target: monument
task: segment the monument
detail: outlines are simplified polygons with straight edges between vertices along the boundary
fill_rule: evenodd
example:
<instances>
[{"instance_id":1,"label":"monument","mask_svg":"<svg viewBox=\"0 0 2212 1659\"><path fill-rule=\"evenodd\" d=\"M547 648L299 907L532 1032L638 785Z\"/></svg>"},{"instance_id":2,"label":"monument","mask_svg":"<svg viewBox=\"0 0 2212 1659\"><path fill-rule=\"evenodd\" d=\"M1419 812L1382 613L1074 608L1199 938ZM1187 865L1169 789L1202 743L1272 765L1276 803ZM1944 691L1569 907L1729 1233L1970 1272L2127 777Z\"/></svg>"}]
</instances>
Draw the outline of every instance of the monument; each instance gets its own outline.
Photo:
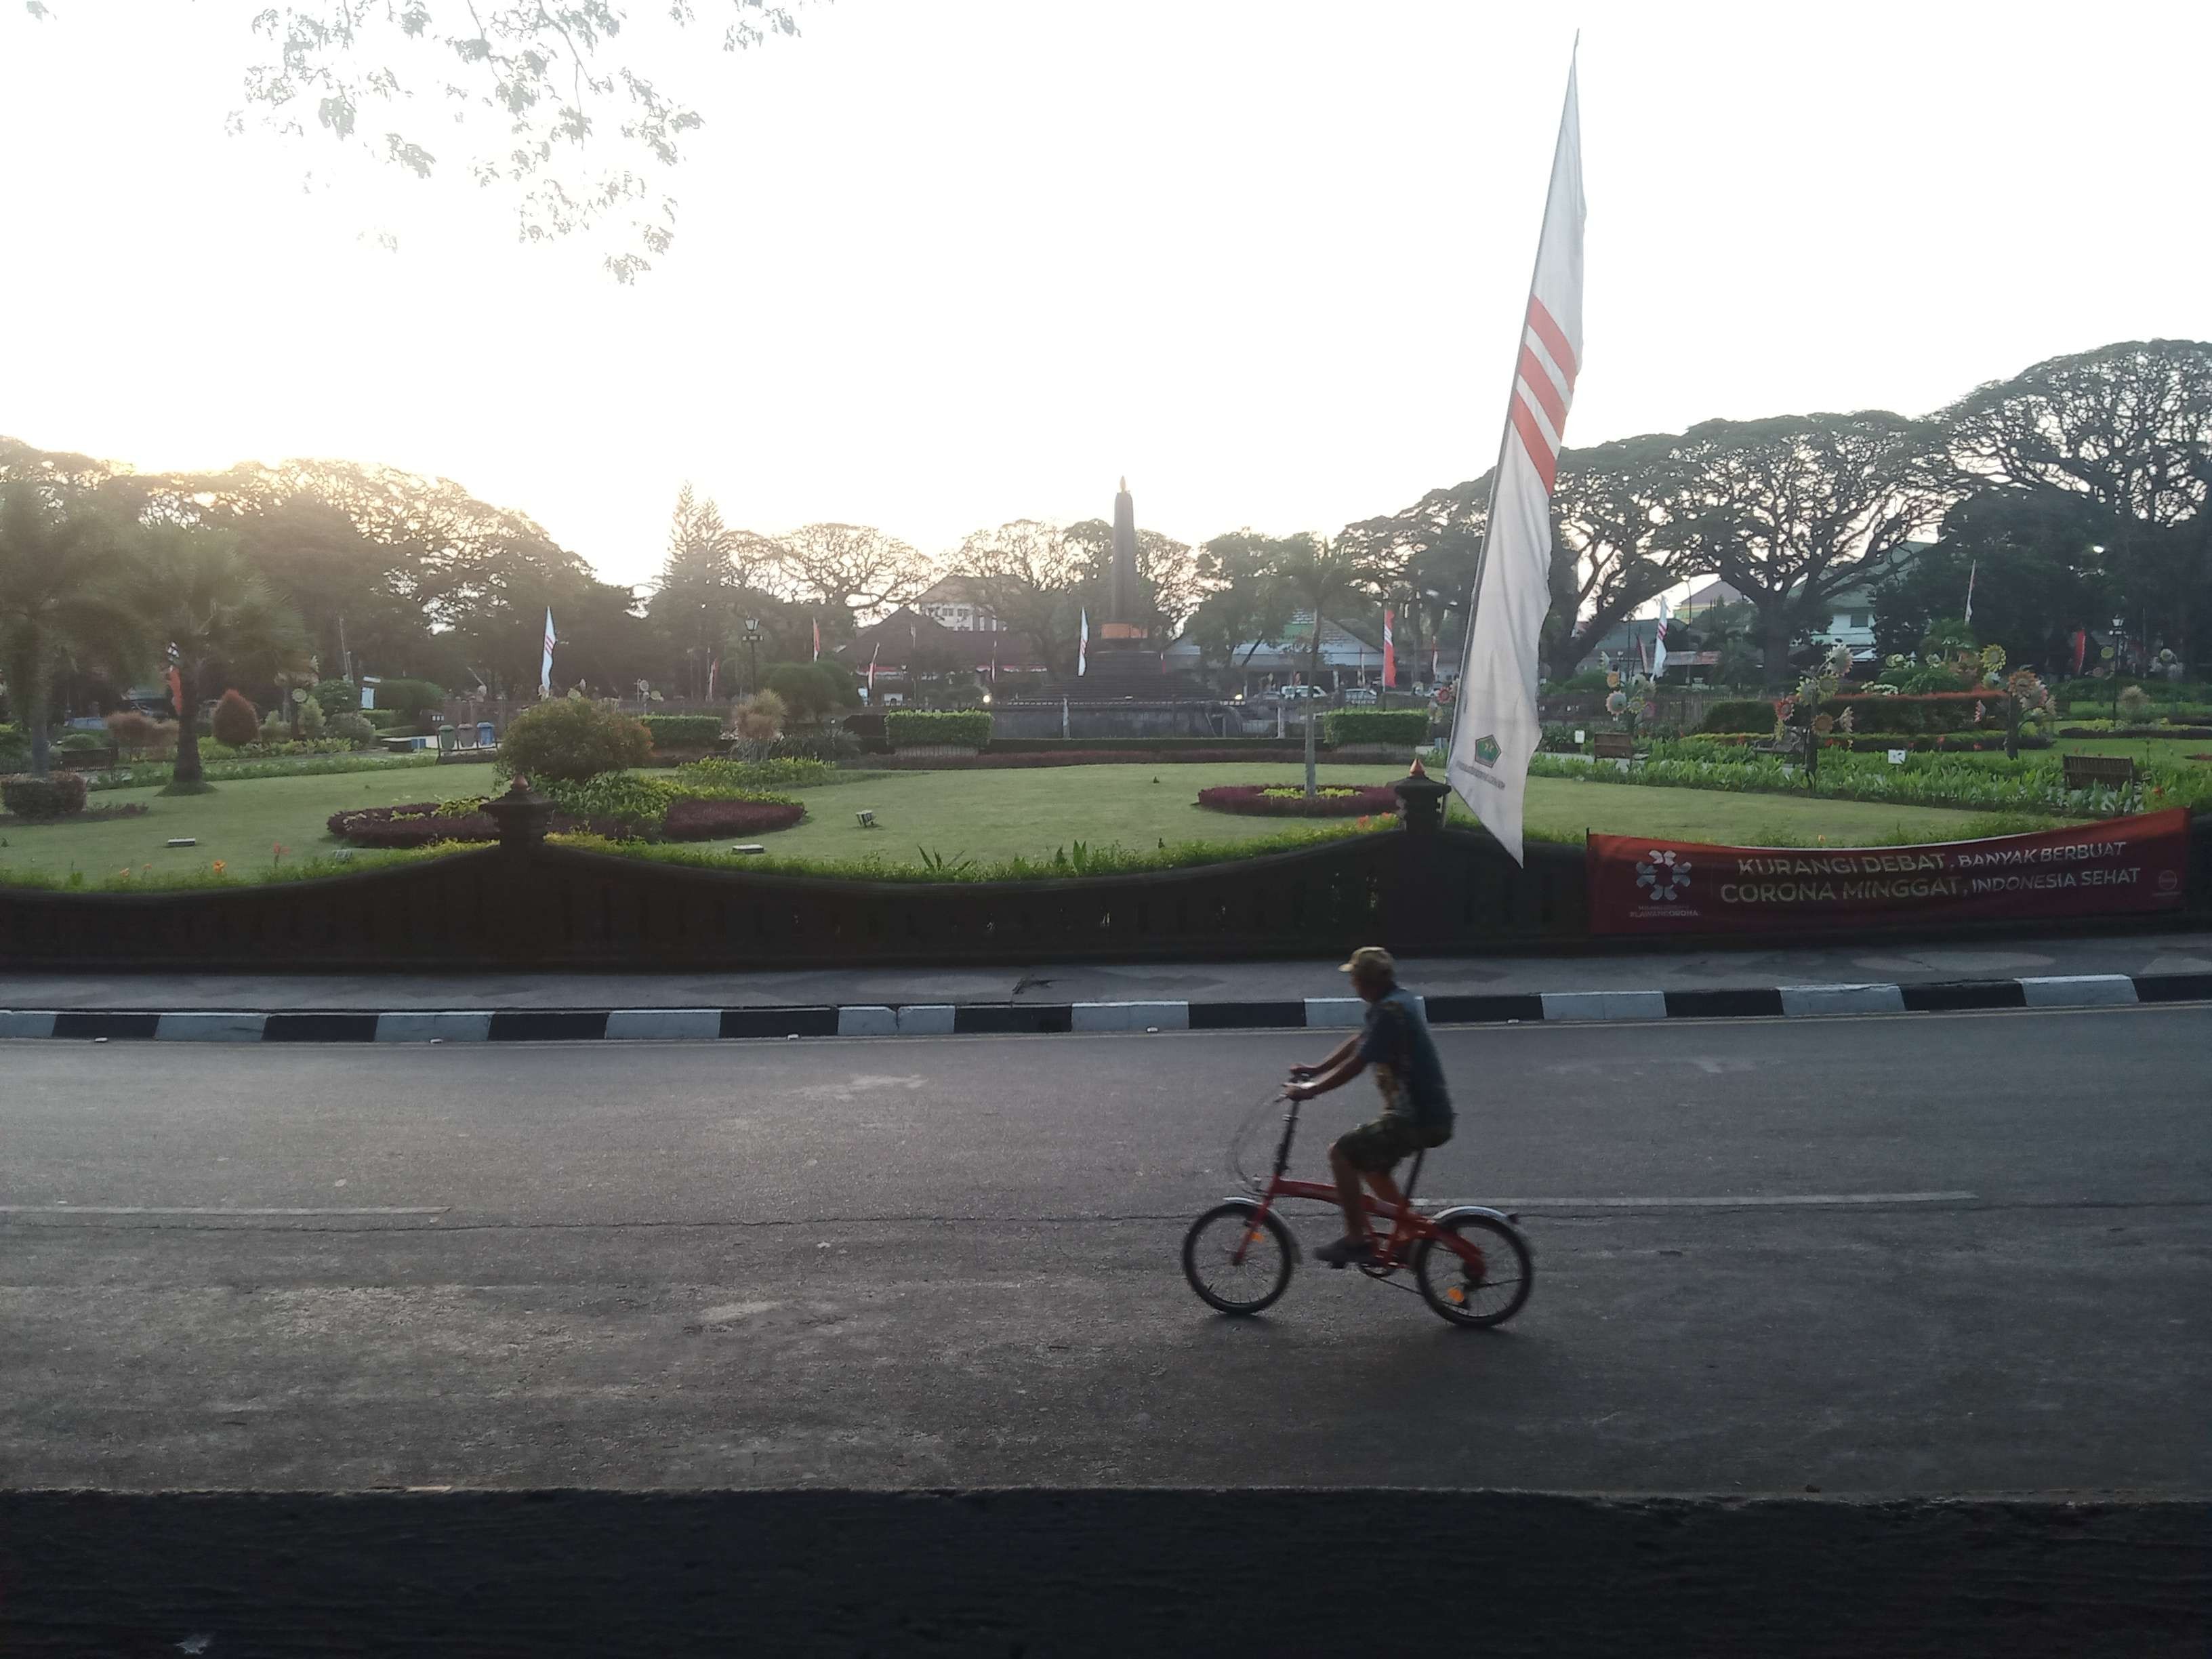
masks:
<instances>
[{"instance_id":1,"label":"monument","mask_svg":"<svg viewBox=\"0 0 2212 1659\"><path fill-rule=\"evenodd\" d=\"M1137 565L1137 544L1133 498L1124 477L1115 497L1105 616L1096 620L1086 672L1069 690L1072 695L1090 698L1158 697L1168 689L1162 684L1162 659L1158 649L1150 647L1150 608L1145 600Z\"/></svg>"}]
</instances>

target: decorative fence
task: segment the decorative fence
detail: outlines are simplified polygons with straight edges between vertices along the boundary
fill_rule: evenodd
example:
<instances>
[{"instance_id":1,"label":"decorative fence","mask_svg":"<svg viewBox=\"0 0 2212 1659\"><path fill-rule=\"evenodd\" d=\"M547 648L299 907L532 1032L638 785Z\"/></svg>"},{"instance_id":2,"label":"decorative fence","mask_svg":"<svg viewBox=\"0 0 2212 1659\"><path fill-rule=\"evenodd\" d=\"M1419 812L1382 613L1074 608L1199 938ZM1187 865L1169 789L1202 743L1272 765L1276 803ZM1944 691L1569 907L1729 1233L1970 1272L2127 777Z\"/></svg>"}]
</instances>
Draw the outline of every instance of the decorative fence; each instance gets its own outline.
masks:
<instances>
[{"instance_id":1,"label":"decorative fence","mask_svg":"<svg viewBox=\"0 0 2212 1659\"><path fill-rule=\"evenodd\" d=\"M492 803L509 811L501 845L422 864L307 882L165 894L92 894L0 889L0 965L116 969L743 969L944 963L1314 957L1376 942L1408 956L1581 945L1591 937L1583 848L1532 842L1521 869L1486 836L1437 827L1438 784L1407 780L1408 827L1295 851L1177 871L1002 884L864 882L678 866L565 848L543 841L543 802ZM2212 817L2191 824L2187 910L2212 915Z\"/></svg>"}]
</instances>

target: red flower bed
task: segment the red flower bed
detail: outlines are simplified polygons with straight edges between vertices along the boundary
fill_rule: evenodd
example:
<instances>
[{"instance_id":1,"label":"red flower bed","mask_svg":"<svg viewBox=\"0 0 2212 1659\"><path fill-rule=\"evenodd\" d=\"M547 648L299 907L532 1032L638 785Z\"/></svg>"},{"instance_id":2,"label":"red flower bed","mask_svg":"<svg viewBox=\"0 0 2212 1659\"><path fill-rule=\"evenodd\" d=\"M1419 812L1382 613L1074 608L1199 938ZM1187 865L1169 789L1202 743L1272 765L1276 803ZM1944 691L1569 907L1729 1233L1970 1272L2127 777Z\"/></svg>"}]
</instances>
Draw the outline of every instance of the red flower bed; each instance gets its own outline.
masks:
<instances>
[{"instance_id":1,"label":"red flower bed","mask_svg":"<svg viewBox=\"0 0 2212 1659\"><path fill-rule=\"evenodd\" d=\"M664 827L665 836L673 841L695 841L782 830L798 823L805 815L805 807L801 804L732 799L678 799L669 806Z\"/></svg>"},{"instance_id":2,"label":"red flower bed","mask_svg":"<svg viewBox=\"0 0 2212 1659\"><path fill-rule=\"evenodd\" d=\"M1299 817L1361 817L1398 813L1400 800L1390 785L1365 786L1334 794L1324 793L1315 797L1269 795L1267 790L1289 788L1303 790L1300 784L1218 786L1200 790L1197 804L1212 810L1246 815Z\"/></svg>"},{"instance_id":3,"label":"red flower bed","mask_svg":"<svg viewBox=\"0 0 2212 1659\"><path fill-rule=\"evenodd\" d=\"M861 764L871 769L983 769L1105 764L1252 763L1255 760L1282 759L1281 756L1256 755L1248 750L1154 750L1134 748L1127 750L1104 750L1074 752L989 752L971 756L934 756L904 757L894 755L868 756Z\"/></svg>"},{"instance_id":4,"label":"red flower bed","mask_svg":"<svg viewBox=\"0 0 2212 1659\"><path fill-rule=\"evenodd\" d=\"M488 815L481 812L445 817L434 816L438 803L428 802L385 807L349 810L332 814L325 824L331 833L357 847L380 848L413 848L444 841L488 842L498 839L497 823Z\"/></svg>"}]
</instances>

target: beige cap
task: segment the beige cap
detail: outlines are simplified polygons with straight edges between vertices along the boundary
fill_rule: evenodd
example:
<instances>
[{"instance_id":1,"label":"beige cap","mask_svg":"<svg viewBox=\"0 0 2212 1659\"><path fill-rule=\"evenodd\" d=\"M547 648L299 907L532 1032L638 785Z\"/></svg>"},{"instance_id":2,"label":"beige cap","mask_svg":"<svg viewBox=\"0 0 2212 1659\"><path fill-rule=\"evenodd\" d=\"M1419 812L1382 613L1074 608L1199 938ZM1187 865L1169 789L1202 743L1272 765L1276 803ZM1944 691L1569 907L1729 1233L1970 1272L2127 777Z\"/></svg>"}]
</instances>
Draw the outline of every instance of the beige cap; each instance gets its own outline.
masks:
<instances>
[{"instance_id":1,"label":"beige cap","mask_svg":"<svg viewBox=\"0 0 2212 1659\"><path fill-rule=\"evenodd\" d=\"M1378 946L1364 946L1355 950L1349 960L1340 965L1339 972L1395 979L1395 959L1384 949Z\"/></svg>"}]
</instances>

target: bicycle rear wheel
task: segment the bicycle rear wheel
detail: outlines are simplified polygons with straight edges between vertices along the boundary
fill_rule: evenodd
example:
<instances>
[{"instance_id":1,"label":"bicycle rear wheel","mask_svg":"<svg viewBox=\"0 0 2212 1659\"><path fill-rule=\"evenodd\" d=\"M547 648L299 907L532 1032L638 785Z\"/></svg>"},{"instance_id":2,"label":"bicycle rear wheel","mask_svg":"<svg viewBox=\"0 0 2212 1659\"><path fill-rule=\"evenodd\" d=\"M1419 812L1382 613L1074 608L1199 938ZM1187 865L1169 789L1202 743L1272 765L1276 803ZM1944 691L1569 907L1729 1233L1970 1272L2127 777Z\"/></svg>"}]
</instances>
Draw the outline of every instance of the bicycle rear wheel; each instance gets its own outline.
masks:
<instances>
[{"instance_id":1,"label":"bicycle rear wheel","mask_svg":"<svg viewBox=\"0 0 2212 1659\"><path fill-rule=\"evenodd\" d=\"M1262 1217L1249 1201L1231 1200L1200 1214L1187 1231L1182 1249L1182 1268L1188 1284L1200 1298L1220 1312L1235 1315L1254 1315L1272 1305L1287 1290L1297 1249L1285 1224L1271 1211Z\"/></svg>"},{"instance_id":2,"label":"bicycle rear wheel","mask_svg":"<svg viewBox=\"0 0 2212 1659\"><path fill-rule=\"evenodd\" d=\"M1479 1328L1495 1327L1513 1316L1525 1304L1533 1287L1533 1263L1526 1243L1517 1231L1504 1223L1479 1214L1439 1217L1436 1224L1479 1249L1480 1267L1441 1241L1425 1238L1416 1247L1413 1265L1419 1291L1432 1310L1451 1324Z\"/></svg>"}]
</instances>

